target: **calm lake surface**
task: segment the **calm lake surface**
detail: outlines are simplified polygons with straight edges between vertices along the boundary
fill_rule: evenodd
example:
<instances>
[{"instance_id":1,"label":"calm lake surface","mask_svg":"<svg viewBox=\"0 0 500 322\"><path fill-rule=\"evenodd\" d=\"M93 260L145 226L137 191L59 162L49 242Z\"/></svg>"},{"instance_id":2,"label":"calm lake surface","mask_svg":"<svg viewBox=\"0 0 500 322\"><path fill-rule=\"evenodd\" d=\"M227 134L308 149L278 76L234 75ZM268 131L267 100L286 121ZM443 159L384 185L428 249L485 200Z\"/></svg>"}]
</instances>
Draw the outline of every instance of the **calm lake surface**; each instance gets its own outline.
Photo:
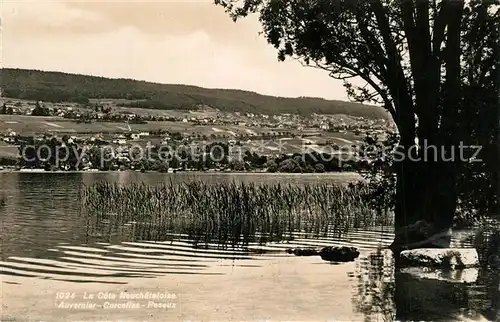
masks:
<instances>
[{"instance_id":1,"label":"calm lake surface","mask_svg":"<svg viewBox=\"0 0 500 322\"><path fill-rule=\"evenodd\" d=\"M359 181L357 174L293 175L266 174L168 174L127 172L55 174L0 172L1 192L6 198L6 205L0 212L2 227L0 232L1 242L2 320L29 321L93 321L97 320L164 321L191 320L317 320L390 321L399 318L415 320L458 320L460 316L483 316L490 320L500 319L500 266L487 265L494 246L485 240L489 233L483 230L454 232L453 246L478 248L484 267L454 274L430 272L425 276L406 272L395 272L392 253L384 248L391 243L393 236L391 226L351 232L341 237L307 239L298 236L292 241L250 246L252 250L260 249L266 251L261 254L243 249L194 249L190 240L180 237L176 242L126 241L115 243L88 241L85 220L78 215L78 188L104 180L111 182L159 184L167 181L180 182L195 179L211 183L237 181L276 184L304 184L322 182L341 184ZM298 246L345 246L356 246L362 254L355 262L334 265L315 257L297 257L286 254L285 249ZM168 299L137 299L158 293L169 294Z\"/></svg>"}]
</instances>

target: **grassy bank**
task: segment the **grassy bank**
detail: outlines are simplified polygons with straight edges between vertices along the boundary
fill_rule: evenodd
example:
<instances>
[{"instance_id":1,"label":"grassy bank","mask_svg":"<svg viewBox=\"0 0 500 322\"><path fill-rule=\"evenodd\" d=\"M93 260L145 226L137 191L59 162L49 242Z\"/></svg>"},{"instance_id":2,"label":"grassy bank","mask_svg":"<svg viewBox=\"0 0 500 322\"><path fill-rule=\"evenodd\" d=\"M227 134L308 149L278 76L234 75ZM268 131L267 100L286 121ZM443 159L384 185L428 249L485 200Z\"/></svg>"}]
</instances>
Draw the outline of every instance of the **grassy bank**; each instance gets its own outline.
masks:
<instances>
[{"instance_id":1,"label":"grassy bank","mask_svg":"<svg viewBox=\"0 0 500 322\"><path fill-rule=\"evenodd\" d=\"M363 197L367 190L365 186L342 186L322 184L303 185L280 185L237 183L226 183L208 184L197 180L180 184L171 183L155 186L141 184L121 185L104 182L82 187L80 193L81 215L86 217L88 235L109 236L119 234L126 226L136 240L169 240L180 234L199 243L216 243L220 245L242 245L252 242L261 242L289 240L298 232L312 237L340 235L350 229L391 224L392 217L383 218L376 216L373 210L368 207Z\"/></svg>"}]
</instances>

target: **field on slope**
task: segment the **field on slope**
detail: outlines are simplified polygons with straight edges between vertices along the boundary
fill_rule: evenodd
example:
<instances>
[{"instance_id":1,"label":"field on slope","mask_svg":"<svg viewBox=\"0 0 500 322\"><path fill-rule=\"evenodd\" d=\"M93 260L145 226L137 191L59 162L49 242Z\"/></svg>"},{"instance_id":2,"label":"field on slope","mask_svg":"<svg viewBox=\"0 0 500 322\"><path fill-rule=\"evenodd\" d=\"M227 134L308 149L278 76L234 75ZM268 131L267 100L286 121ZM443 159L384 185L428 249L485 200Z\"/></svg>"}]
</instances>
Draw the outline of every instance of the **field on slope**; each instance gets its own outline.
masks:
<instances>
[{"instance_id":1,"label":"field on slope","mask_svg":"<svg viewBox=\"0 0 500 322\"><path fill-rule=\"evenodd\" d=\"M72 120L60 117L50 116L0 115L0 133L6 133L13 131L26 135L46 133L61 134L69 134L73 133L78 134L89 134L106 133L110 134L119 133L124 133L129 131L127 123L121 122L104 122L78 123ZM261 127L261 128L236 125L194 125L190 123L162 121L150 121L146 124L129 124L132 132L163 130L171 132L179 132L188 135L197 136L201 136L205 135L209 137L215 135L220 138L230 138L240 134L258 136L288 132L292 135L311 135L318 132L314 129L298 131L294 130L280 129ZM325 132L324 135L328 136L329 134Z\"/></svg>"},{"instance_id":2,"label":"field on slope","mask_svg":"<svg viewBox=\"0 0 500 322\"><path fill-rule=\"evenodd\" d=\"M387 119L388 115L382 108L374 106L341 101L326 100L318 98L286 98L262 95L253 92L229 89L210 89L193 86L160 84L128 79L113 79L101 77L22 69L5 69L1 70L0 80L4 96L23 99L59 102L65 101L84 102L94 98L106 98L136 100L144 100L133 104L129 107L161 109L195 109L201 105L211 106L227 112L244 112L270 114L289 113L307 115L314 113L323 114L344 114L374 119L383 118Z\"/></svg>"}]
</instances>

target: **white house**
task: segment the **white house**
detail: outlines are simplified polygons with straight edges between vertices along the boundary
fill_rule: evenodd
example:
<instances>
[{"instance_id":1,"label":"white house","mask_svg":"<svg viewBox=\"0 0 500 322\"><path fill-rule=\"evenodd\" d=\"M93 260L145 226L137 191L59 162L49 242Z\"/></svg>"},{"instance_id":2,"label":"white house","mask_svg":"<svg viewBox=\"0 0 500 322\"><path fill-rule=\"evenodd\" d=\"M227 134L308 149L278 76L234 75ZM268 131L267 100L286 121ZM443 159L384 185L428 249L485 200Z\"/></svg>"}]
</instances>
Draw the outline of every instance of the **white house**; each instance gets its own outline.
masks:
<instances>
[{"instance_id":1,"label":"white house","mask_svg":"<svg viewBox=\"0 0 500 322\"><path fill-rule=\"evenodd\" d=\"M116 140L117 142L117 144L124 145L127 143L126 139L120 139Z\"/></svg>"},{"instance_id":2,"label":"white house","mask_svg":"<svg viewBox=\"0 0 500 322\"><path fill-rule=\"evenodd\" d=\"M112 143L116 144L123 145L127 143L126 138L122 135L118 135L120 136L115 137L112 142Z\"/></svg>"},{"instance_id":3,"label":"white house","mask_svg":"<svg viewBox=\"0 0 500 322\"><path fill-rule=\"evenodd\" d=\"M170 136L166 136L165 139L164 137L160 144L166 146L164 145L168 145L171 139Z\"/></svg>"},{"instance_id":4,"label":"white house","mask_svg":"<svg viewBox=\"0 0 500 322\"><path fill-rule=\"evenodd\" d=\"M130 160L128 156L124 155L120 155L117 157L118 161L123 162L130 162Z\"/></svg>"}]
</instances>

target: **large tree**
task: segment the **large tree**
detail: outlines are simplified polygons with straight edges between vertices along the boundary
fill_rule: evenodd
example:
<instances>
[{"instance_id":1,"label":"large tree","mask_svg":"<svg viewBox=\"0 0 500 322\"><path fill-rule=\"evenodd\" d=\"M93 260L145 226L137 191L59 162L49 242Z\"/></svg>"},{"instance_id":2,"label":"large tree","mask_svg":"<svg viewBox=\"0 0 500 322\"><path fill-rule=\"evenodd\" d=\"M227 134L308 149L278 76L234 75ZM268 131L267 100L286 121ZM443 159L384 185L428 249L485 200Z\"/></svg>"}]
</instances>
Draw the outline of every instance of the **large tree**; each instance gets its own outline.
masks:
<instances>
[{"instance_id":1,"label":"large tree","mask_svg":"<svg viewBox=\"0 0 500 322\"><path fill-rule=\"evenodd\" d=\"M397 174L395 216L397 227L402 227L421 219L432 221L441 228L450 226L457 208L457 202L462 194L459 183L465 164L459 160L459 145L484 144L485 157L490 167L480 171L489 171L485 186L490 191L498 191L498 149L495 144L498 133L498 37L499 13L497 1L463 0L265 0L215 0L216 4L223 6L234 20L253 14L258 15L265 37L277 50L280 61L289 58L298 60L305 65L325 70L333 78L343 80L348 94L356 101L378 103L384 106L391 114L397 126L400 138L398 153L407 156L396 165ZM447 155L445 161L441 156L443 148ZM455 147L455 158L449 160Z\"/></svg>"}]
</instances>

